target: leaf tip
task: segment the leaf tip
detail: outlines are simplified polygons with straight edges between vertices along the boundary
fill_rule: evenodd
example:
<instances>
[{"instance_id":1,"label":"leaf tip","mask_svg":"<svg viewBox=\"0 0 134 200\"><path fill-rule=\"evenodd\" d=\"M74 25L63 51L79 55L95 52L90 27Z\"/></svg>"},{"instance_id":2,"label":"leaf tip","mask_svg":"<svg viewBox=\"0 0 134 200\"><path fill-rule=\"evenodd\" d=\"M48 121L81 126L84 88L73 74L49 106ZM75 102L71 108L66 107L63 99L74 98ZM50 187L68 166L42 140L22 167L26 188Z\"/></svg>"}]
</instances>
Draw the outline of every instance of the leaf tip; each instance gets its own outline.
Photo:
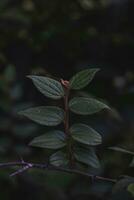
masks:
<instances>
[{"instance_id":1,"label":"leaf tip","mask_svg":"<svg viewBox=\"0 0 134 200\"><path fill-rule=\"evenodd\" d=\"M32 77L34 76L30 75L25 76L30 79L32 79Z\"/></svg>"}]
</instances>

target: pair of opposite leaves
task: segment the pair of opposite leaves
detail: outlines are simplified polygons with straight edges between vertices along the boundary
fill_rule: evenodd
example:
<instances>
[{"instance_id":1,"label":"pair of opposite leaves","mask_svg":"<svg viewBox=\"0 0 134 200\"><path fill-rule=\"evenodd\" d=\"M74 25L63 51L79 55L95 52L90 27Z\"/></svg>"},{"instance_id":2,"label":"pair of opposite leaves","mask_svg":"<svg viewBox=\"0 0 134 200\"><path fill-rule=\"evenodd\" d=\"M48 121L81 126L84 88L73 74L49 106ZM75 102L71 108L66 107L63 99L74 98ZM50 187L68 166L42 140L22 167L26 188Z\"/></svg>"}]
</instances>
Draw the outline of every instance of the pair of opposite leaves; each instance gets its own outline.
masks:
<instances>
[{"instance_id":1,"label":"pair of opposite leaves","mask_svg":"<svg viewBox=\"0 0 134 200\"><path fill-rule=\"evenodd\" d=\"M54 126L60 124L64 119L64 110L58 107L54 106L39 106L41 107L31 108L20 113L23 115L40 124L50 126ZM65 92L63 85L58 81L47 77L37 76L28 76L33 82L37 89L46 96L53 99L59 99L65 96ZM69 101L69 107L72 112L79 114L86 115L95 113L105 108L109 108L108 106L101 102L97 100L92 98L80 97L75 97ZM74 124L70 129L71 136L74 140L83 144L92 146L97 145L101 143L101 136L95 130L88 126L84 124ZM40 136L36 138L30 143L32 146L36 146L45 148L56 149L61 148L65 146L65 136L62 131L54 130L56 131L49 132L44 135ZM80 72L73 76L69 82L69 90L73 89L77 90L86 87L92 80L99 69L87 69ZM99 165L96 156L91 149L89 154L87 149L77 148L77 152L75 154L76 159L81 162L88 164L94 167ZM54 161L56 165L55 158L58 154L54 154L50 159ZM58 156L61 155L59 152ZM63 153L62 156L63 158Z\"/></svg>"}]
</instances>

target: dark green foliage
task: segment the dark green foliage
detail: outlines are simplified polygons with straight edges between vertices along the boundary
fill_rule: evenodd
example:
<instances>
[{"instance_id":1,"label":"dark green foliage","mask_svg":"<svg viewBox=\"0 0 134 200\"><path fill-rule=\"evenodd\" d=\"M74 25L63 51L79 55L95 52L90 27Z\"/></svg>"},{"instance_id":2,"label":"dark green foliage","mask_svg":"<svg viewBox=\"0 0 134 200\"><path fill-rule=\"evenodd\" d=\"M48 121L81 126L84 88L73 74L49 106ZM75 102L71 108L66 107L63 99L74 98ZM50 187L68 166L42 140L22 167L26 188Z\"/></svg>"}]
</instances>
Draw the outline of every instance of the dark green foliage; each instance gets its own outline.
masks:
<instances>
[{"instance_id":1,"label":"dark green foliage","mask_svg":"<svg viewBox=\"0 0 134 200\"><path fill-rule=\"evenodd\" d=\"M31 80L32 78L32 80L34 84L40 92L44 94L46 96L53 99L59 99L64 96L64 91L62 87L61 83L53 79L45 77L39 76L28 76Z\"/></svg>"},{"instance_id":2,"label":"dark green foliage","mask_svg":"<svg viewBox=\"0 0 134 200\"><path fill-rule=\"evenodd\" d=\"M77 160L94 168L100 168L100 164L98 159L96 155L94 150L93 149L89 149L88 147L88 149L84 148L75 148L74 153L74 155L76 159Z\"/></svg>"},{"instance_id":3,"label":"dark green foliage","mask_svg":"<svg viewBox=\"0 0 134 200\"><path fill-rule=\"evenodd\" d=\"M30 108L26 110L20 112L21 115L25 116L34 121L42 125L51 126L55 126L59 124L63 121L64 115L64 111L60 108L53 106L42 106L40 107Z\"/></svg>"},{"instance_id":4,"label":"dark green foliage","mask_svg":"<svg viewBox=\"0 0 134 200\"><path fill-rule=\"evenodd\" d=\"M78 73L74 76L72 77L70 81L70 85L71 89L77 89L75 90L81 89L85 87L91 82L94 77L97 71L98 73L99 69L86 69L88 70L84 70Z\"/></svg>"},{"instance_id":5,"label":"dark green foliage","mask_svg":"<svg viewBox=\"0 0 134 200\"><path fill-rule=\"evenodd\" d=\"M68 160L66 154L64 152L60 151L59 151L55 153L50 156L50 164L51 164L58 167L59 166L66 166L68 164Z\"/></svg>"},{"instance_id":6,"label":"dark green foliage","mask_svg":"<svg viewBox=\"0 0 134 200\"><path fill-rule=\"evenodd\" d=\"M115 147L109 147L109 149L119 152L126 154L128 154L132 156L133 156L132 162L130 163L130 167L134 167L134 152L127 150L123 148L114 146Z\"/></svg>"},{"instance_id":7,"label":"dark green foliage","mask_svg":"<svg viewBox=\"0 0 134 200\"><path fill-rule=\"evenodd\" d=\"M132 155L134 156L134 152L126 150L126 149L119 147L109 147L109 149L120 152Z\"/></svg>"},{"instance_id":8,"label":"dark green foliage","mask_svg":"<svg viewBox=\"0 0 134 200\"><path fill-rule=\"evenodd\" d=\"M103 144L96 148L96 151L102 161L102 169L99 175L115 178L124 173L133 176L134 172L133 168L127 168L133 156L117 152L107 150L106 146L121 146L134 152L133 146L134 120L134 75L133 70L134 62L134 58L133 54L134 50L133 34L134 0L78 0L74 1L70 0L56 0L52 1L46 0L0 0L0 105L0 154L1 162L9 160L20 160L18 154L26 161L30 160L45 162L51 150L45 149L27 147L27 143L33 138L48 132L50 127L38 126L38 124L19 118L15 113L26 108L41 105L49 105L52 99L45 99L42 94L37 95L37 90L30 84L30 80L25 81L25 76L30 74L46 76L48 71L55 76L64 77L68 77L75 71L83 70L85 66L98 66L102 69L97 78L95 83L86 88L87 93L92 93L97 97L106 99L118 112L121 121L116 120L110 112L105 112L97 116L86 116L84 122L84 117L71 114L72 119L71 124L73 120L77 123L85 123L93 127L103 134ZM0 170L0 199L7 200L25 199L40 200L62 199L84 200L88 199L97 200L111 200L109 197L112 185L106 182L94 182L90 186L89 178L86 183L86 178L77 176L72 182L66 180L72 175L60 173L40 171L31 170L23 175L12 179L8 178L10 172ZM128 200L123 193L122 197L112 198L114 200ZM16 72L15 84L8 79L13 80L14 69ZM62 100L55 101L53 105L58 105ZM94 174L98 174L98 170L94 170ZM84 94L78 92L78 96ZM15 181L15 184L10 183ZM78 91L71 91L74 93Z\"/></svg>"},{"instance_id":9,"label":"dark green foliage","mask_svg":"<svg viewBox=\"0 0 134 200\"><path fill-rule=\"evenodd\" d=\"M63 132L61 131L56 130L54 131L53 131L46 133L45 134L33 139L33 141L31 141L30 145L32 146L44 148L57 149L65 146L66 145L65 142L65 136Z\"/></svg>"},{"instance_id":10,"label":"dark green foliage","mask_svg":"<svg viewBox=\"0 0 134 200\"><path fill-rule=\"evenodd\" d=\"M92 98L80 97L76 97L74 98L69 102L69 106L71 111L77 114L86 115L90 115L98 112L101 111L101 110L106 108L109 109L109 107L103 103L97 100Z\"/></svg>"},{"instance_id":11,"label":"dark green foliage","mask_svg":"<svg viewBox=\"0 0 134 200\"><path fill-rule=\"evenodd\" d=\"M64 122L64 126L65 130L63 132L57 130L48 132L38 137L34 138L30 144L32 146L44 148L57 149L62 148L66 146L66 152L60 151L53 154L50 158L50 163L57 166L64 165L70 163L71 166L74 162L78 161L95 168L99 168L99 161L96 155L94 150L90 148L79 147L79 143L85 144L89 147L98 145L102 143L101 135L94 130L90 127L84 124L73 124L69 129L69 108L73 113L84 115L93 114L100 111L105 108L109 109L109 107L103 103L97 100L90 98L78 97L72 98L69 103L69 94L71 89L79 89L83 88L89 84L98 70L99 69L87 69L80 72L73 76L70 82L61 79L61 83L51 78L44 77L40 76L27 76L31 78L37 89L47 97L55 99L63 98L65 103L64 112L61 108L53 106L43 106L34 108L30 108L26 110L19 113L38 123L42 125L50 126L54 126ZM78 147L75 147L75 143L76 143Z\"/></svg>"},{"instance_id":12,"label":"dark green foliage","mask_svg":"<svg viewBox=\"0 0 134 200\"><path fill-rule=\"evenodd\" d=\"M96 145L101 144L102 140L101 139L101 135L95 131L95 130L88 126L84 124L75 124L70 128L70 132L71 134L73 139L79 142L84 144L93 146Z\"/></svg>"}]
</instances>

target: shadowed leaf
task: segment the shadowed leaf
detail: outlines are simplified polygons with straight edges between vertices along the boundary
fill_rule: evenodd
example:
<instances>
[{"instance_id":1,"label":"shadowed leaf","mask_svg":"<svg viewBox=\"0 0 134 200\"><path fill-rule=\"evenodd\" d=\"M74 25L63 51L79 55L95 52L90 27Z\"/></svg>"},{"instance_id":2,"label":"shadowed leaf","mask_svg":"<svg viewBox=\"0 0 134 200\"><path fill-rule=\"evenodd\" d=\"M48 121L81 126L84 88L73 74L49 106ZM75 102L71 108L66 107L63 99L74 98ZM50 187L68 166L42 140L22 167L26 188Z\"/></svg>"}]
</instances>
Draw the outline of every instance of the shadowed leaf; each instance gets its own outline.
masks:
<instances>
[{"instance_id":1,"label":"shadowed leaf","mask_svg":"<svg viewBox=\"0 0 134 200\"><path fill-rule=\"evenodd\" d=\"M92 149L79 148L75 148L74 153L74 155L77 161L81 162L90 166L94 168L100 168L100 164L98 159L96 155L94 150Z\"/></svg>"},{"instance_id":2,"label":"shadowed leaf","mask_svg":"<svg viewBox=\"0 0 134 200\"><path fill-rule=\"evenodd\" d=\"M134 152L130 151L127 150L120 147L115 147L117 146L113 147L109 147L109 149L123 153L130 154L130 155L134 155Z\"/></svg>"},{"instance_id":3,"label":"shadowed leaf","mask_svg":"<svg viewBox=\"0 0 134 200\"><path fill-rule=\"evenodd\" d=\"M51 126L55 126L59 124L63 121L64 116L64 112L61 108L53 106L42 106L40 107L30 108L26 110L20 112L19 114L20 114L27 117L32 120L42 125Z\"/></svg>"},{"instance_id":4,"label":"shadowed leaf","mask_svg":"<svg viewBox=\"0 0 134 200\"><path fill-rule=\"evenodd\" d=\"M92 98L80 97L77 97L73 98L71 101L70 99L69 106L71 111L77 114L86 115L88 115L96 113L104 109L109 109L109 107L105 104L97 100Z\"/></svg>"},{"instance_id":5,"label":"shadowed leaf","mask_svg":"<svg viewBox=\"0 0 134 200\"><path fill-rule=\"evenodd\" d=\"M102 141L101 136L100 134L95 131L95 130L88 126L84 124L75 124L71 127L70 131L73 138L75 140L84 144L91 145L96 145L101 144Z\"/></svg>"},{"instance_id":6,"label":"shadowed leaf","mask_svg":"<svg viewBox=\"0 0 134 200\"><path fill-rule=\"evenodd\" d=\"M58 130L54 130L56 131L51 131L45 134L35 138L30 142L30 146L40 147L43 148L56 149L61 148L65 146L65 136L63 132Z\"/></svg>"},{"instance_id":7,"label":"shadowed leaf","mask_svg":"<svg viewBox=\"0 0 134 200\"><path fill-rule=\"evenodd\" d=\"M63 166L67 165L68 161L66 157L66 154L61 151L59 151L57 152L52 155L51 156L49 160L50 160L50 164L51 164L58 167L59 166Z\"/></svg>"}]
</instances>

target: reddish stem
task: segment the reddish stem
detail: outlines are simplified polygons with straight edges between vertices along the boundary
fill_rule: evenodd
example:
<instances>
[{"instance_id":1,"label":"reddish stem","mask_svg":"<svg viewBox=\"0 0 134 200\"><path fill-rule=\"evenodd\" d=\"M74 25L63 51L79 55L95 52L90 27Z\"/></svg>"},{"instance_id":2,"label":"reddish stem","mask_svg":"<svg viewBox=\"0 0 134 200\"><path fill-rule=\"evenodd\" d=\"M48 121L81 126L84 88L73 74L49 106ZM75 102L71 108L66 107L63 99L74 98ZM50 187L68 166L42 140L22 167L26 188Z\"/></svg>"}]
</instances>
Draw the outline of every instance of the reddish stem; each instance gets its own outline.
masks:
<instances>
[{"instance_id":1,"label":"reddish stem","mask_svg":"<svg viewBox=\"0 0 134 200\"><path fill-rule=\"evenodd\" d=\"M69 82L67 81L61 80L62 85L63 85L65 90L64 105L65 114L64 123L64 127L67 140L67 149L69 161L70 168L73 168L74 164L73 151L72 144L72 140L71 136L69 132L69 104L68 106L69 98L70 89L69 86Z\"/></svg>"}]
</instances>

